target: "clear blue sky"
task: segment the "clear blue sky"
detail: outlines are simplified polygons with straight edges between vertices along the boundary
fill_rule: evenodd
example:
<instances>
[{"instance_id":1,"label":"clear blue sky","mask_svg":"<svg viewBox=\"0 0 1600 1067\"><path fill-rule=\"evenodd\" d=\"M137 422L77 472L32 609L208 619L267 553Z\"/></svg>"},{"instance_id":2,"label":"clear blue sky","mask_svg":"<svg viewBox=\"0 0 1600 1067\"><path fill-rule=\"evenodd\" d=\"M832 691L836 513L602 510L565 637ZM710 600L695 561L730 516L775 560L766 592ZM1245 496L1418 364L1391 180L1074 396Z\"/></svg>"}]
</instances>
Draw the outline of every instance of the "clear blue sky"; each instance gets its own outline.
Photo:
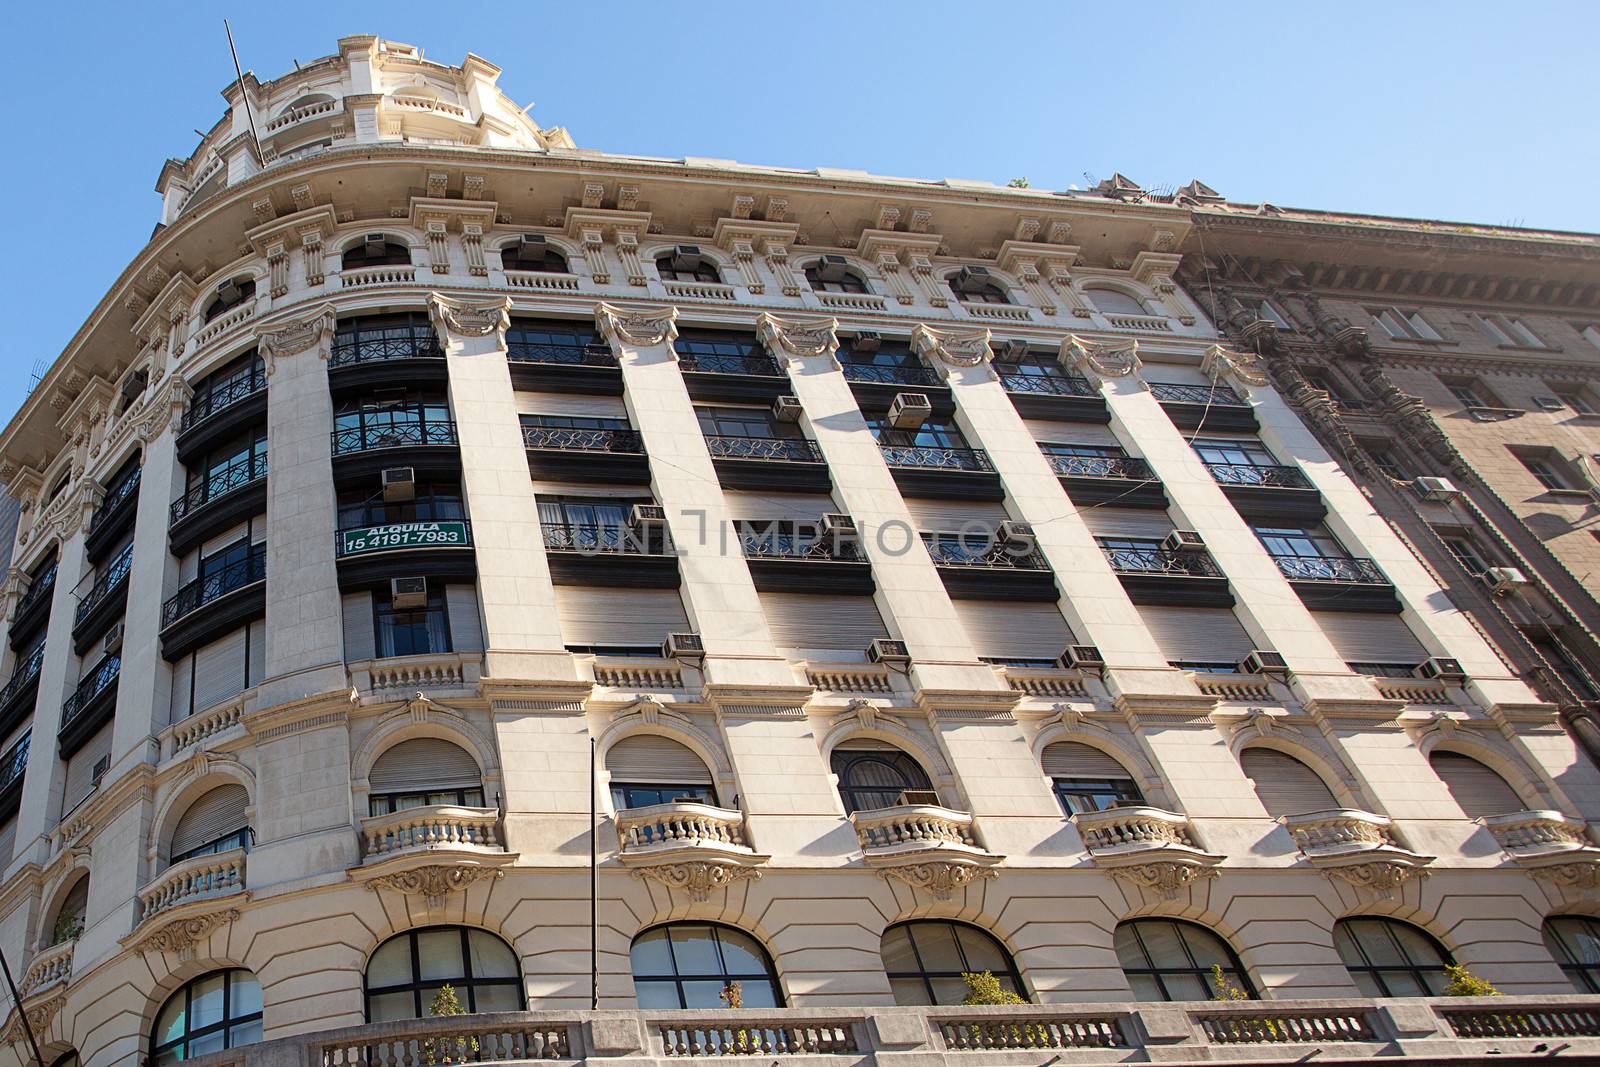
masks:
<instances>
[{"instance_id":1,"label":"clear blue sky","mask_svg":"<svg viewBox=\"0 0 1600 1067\"><path fill-rule=\"evenodd\" d=\"M12 174L25 208L12 214L3 282L14 301L12 339L0 368L0 419L14 411L36 359L52 360L153 229L159 206L152 187L165 157L186 155L223 111L219 89L234 77L220 18L231 17L242 64L265 79L333 51L338 36L367 32L417 45L434 59L457 64L469 49L505 68L500 85L542 125L566 125L581 147L673 157L693 154L789 167L838 166L897 176L1005 180L1026 175L1034 186L1058 189L1120 171L1150 188L1201 179L1232 199L1305 207L1600 232L1600 146L1595 48L1599 3L1172 3L818 2L778 5L756 3L420 4L395 1L382 5L25 4L8 9L9 50L0 83L11 116Z\"/></svg>"}]
</instances>

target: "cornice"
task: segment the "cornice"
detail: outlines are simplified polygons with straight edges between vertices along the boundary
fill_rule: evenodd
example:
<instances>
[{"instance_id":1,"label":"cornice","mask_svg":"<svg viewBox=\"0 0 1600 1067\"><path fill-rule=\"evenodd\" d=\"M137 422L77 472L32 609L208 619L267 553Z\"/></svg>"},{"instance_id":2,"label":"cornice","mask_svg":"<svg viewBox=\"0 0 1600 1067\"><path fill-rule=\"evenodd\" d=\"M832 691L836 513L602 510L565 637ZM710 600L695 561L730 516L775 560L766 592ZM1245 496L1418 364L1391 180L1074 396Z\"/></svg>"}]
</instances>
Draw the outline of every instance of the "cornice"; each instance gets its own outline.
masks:
<instances>
[{"instance_id":1,"label":"cornice","mask_svg":"<svg viewBox=\"0 0 1600 1067\"><path fill-rule=\"evenodd\" d=\"M1504 236L1476 233L1463 233L1451 228L1465 224L1417 221L1407 227L1406 220L1375 218L1364 222L1351 217L1325 219L1268 215L1243 215L1201 208L1192 214L1196 230L1226 230L1327 240L1331 231L1338 237L1369 244L1430 250L1519 255L1544 259L1563 253L1578 261L1600 260L1600 236L1556 231L1540 238L1508 233Z\"/></svg>"}]
</instances>

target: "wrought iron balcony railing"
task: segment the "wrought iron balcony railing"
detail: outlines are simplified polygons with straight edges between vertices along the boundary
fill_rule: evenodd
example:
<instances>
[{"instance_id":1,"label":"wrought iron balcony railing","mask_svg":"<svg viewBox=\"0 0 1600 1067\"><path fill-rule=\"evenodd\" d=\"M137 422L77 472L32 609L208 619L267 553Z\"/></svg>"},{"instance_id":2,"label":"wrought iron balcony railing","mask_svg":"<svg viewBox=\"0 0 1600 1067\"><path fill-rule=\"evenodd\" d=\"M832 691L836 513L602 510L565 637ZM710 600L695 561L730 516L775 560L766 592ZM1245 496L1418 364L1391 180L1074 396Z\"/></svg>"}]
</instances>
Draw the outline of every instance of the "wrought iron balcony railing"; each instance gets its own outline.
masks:
<instances>
[{"instance_id":1,"label":"wrought iron balcony railing","mask_svg":"<svg viewBox=\"0 0 1600 1067\"><path fill-rule=\"evenodd\" d=\"M53 590L57 574L57 566L53 563L48 570L33 579L28 588L18 603L17 615L22 614L42 599L47 598Z\"/></svg>"},{"instance_id":2,"label":"wrought iron balcony railing","mask_svg":"<svg viewBox=\"0 0 1600 1067\"><path fill-rule=\"evenodd\" d=\"M1372 559L1353 557L1328 557L1273 555L1272 557L1285 577L1292 581L1314 581L1384 585L1389 584L1388 580Z\"/></svg>"},{"instance_id":3,"label":"wrought iron balcony railing","mask_svg":"<svg viewBox=\"0 0 1600 1067\"><path fill-rule=\"evenodd\" d=\"M1225 384L1200 385L1151 381L1147 383L1152 394L1158 401L1218 406L1247 407L1246 401Z\"/></svg>"},{"instance_id":4,"label":"wrought iron balcony railing","mask_svg":"<svg viewBox=\"0 0 1600 1067\"><path fill-rule=\"evenodd\" d=\"M267 388L263 368L255 365L246 373L218 384L195 396L182 417L180 431L186 431L224 410L253 396Z\"/></svg>"},{"instance_id":5,"label":"wrought iron balcony railing","mask_svg":"<svg viewBox=\"0 0 1600 1067\"><path fill-rule=\"evenodd\" d=\"M31 738L31 731L17 741L0 759L0 794L4 792L20 780L25 771L28 761Z\"/></svg>"},{"instance_id":6,"label":"wrought iron balcony railing","mask_svg":"<svg viewBox=\"0 0 1600 1067\"><path fill-rule=\"evenodd\" d=\"M632 555L660 556L671 554L671 541L666 531L661 529L639 530L629 525L579 524L556 522L541 522L541 530L544 544L547 551L570 552L581 554Z\"/></svg>"},{"instance_id":7,"label":"wrought iron balcony railing","mask_svg":"<svg viewBox=\"0 0 1600 1067\"><path fill-rule=\"evenodd\" d=\"M1036 550L1003 541L992 535L972 535L933 533L922 533L922 539L936 566L952 566L1047 571L1048 566Z\"/></svg>"},{"instance_id":8,"label":"wrought iron balcony railing","mask_svg":"<svg viewBox=\"0 0 1600 1067\"><path fill-rule=\"evenodd\" d=\"M1311 489L1311 483L1300 468L1294 466L1223 463L1206 463L1207 468L1218 483L1225 485L1296 489Z\"/></svg>"},{"instance_id":9,"label":"wrought iron balcony railing","mask_svg":"<svg viewBox=\"0 0 1600 1067\"><path fill-rule=\"evenodd\" d=\"M792 462L821 463L823 459L821 452L815 442L805 438L774 438L709 435L705 439L710 454L716 458L766 460Z\"/></svg>"},{"instance_id":10,"label":"wrought iron balcony railing","mask_svg":"<svg viewBox=\"0 0 1600 1067\"><path fill-rule=\"evenodd\" d=\"M37 679L44 655L44 646L42 642L27 658L16 665L12 675L0 692L0 708L6 707L18 694Z\"/></svg>"},{"instance_id":11,"label":"wrought iron balcony railing","mask_svg":"<svg viewBox=\"0 0 1600 1067\"><path fill-rule=\"evenodd\" d=\"M841 367L846 380L857 382L894 385L939 386L943 384L937 372L927 366L897 366L842 362Z\"/></svg>"},{"instance_id":12,"label":"wrought iron balcony railing","mask_svg":"<svg viewBox=\"0 0 1600 1067\"><path fill-rule=\"evenodd\" d=\"M571 451L584 451L626 454L643 454L642 440L637 431L630 429L579 429L523 424L522 429L525 448Z\"/></svg>"},{"instance_id":13,"label":"wrought iron balcony railing","mask_svg":"<svg viewBox=\"0 0 1600 1067\"><path fill-rule=\"evenodd\" d=\"M267 456L263 454L244 458L213 474L193 487L170 506L170 517L173 522L179 521L211 501L254 482L267 476L268 469Z\"/></svg>"},{"instance_id":14,"label":"wrought iron balcony railing","mask_svg":"<svg viewBox=\"0 0 1600 1067\"><path fill-rule=\"evenodd\" d=\"M1051 455L1049 459L1054 472L1063 476L1152 481L1155 477L1146 460L1138 457L1118 456L1073 456Z\"/></svg>"},{"instance_id":15,"label":"wrought iron balcony railing","mask_svg":"<svg viewBox=\"0 0 1600 1067\"><path fill-rule=\"evenodd\" d=\"M1132 574L1163 574L1187 577L1219 578L1224 575L1209 555L1202 552L1172 553L1158 547L1144 548L1101 547L1114 572Z\"/></svg>"},{"instance_id":16,"label":"wrought iron balcony railing","mask_svg":"<svg viewBox=\"0 0 1600 1067\"><path fill-rule=\"evenodd\" d=\"M765 354L738 355L715 353L690 353L679 353L679 364L682 372L692 372L779 377L784 376L784 372L775 360Z\"/></svg>"},{"instance_id":17,"label":"wrought iron balcony railing","mask_svg":"<svg viewBox=\"0 0 1600 1067\"><path fill-rule=\"evenodd\" d=\"M1068 375L1037 375L1001 372L998 376L1002 385L1009 392L1046 395L1096 397L1099 393L1086 378Z\"/></svg>"},{"instance_id":18,"label":"wrought iron balcony railing","mask_svg":"<svg viewBox=\"0 0 1600 1067\"><path fill-rule=\"evenodd\" d=\"M445 421L409 422L341 428L330 433L332 454L336 456L383 449L430 446L452 446L458 443L455 422Z\"/></svg>"},{"instance_id":19,"label":"wrought iron balcony railing","mask_svg":"<svg viewBox=\"0 0 1600 1067\"><path fill-rule=\"evenodd\" d=\"M366 363L408 359L444 359L444 352L432 331L419 328L406 336L389 336L335 337L329 360L330 367L340 367Z\"/></svg>"},{"instance_id":20,"label":"wrought iron balcony railing","mask_svg":"<svg viewBox=\"0 0 1600 1067\"><path fill-rule=\"evenodd\" d=\"M740 524L739 531L743 553L747 558L768 559L805 559L855 562L863 559L859 546L853 539L837 538L823 534L815 525L774 523L769 524L753 523Z\"/></svg>"},{"instance_id":21,"label":"wrought iron balcony railing","mask_svg":"<svg viewBox=\"0 0 1600 1067\"><path fill-rule=\"evenodd\" d=\"M598 367L615 367L617 362L616 356L608 346L600 342L566 345L558 344L519 342L513 340L508 342L507 359L512 362L517 362Z\"/></svg>"},{"instance_id":22,"label":"wrought iron balcony railing","mask_svg":"<svg viewBox=\"0 0 1600 1067\"><path fill-rule=\"evenodd\" d=\"M134 544L130 543L106 565L89 591L79 602L75 612L74 625L79 624L104 601L126 582L131 565Z\"/></svg>"},{"instance_id":23,"label":"wrought iron balcony railing","mask_svg":"<svg viewBox=\"0 0 1600 1067\"><path fill-rule=\"evenodd\" d=\"M195 579L181 587L176 594L164 603L162 613L162 627L169 626L206 604L253 583L264 580L266 576L266 556L264 544L253 545L248 556L213 573Z\"/></svg>"},{"instance_id":24,"label":"wrought iron balcony railing","mask_svg":"<svg viewBox=\"0 0 1600 1067\"><path fill-rule=\"evenodd\" d=\"M88 532L92 534L103 525L106 520L116 512L118 508L136 494L141 482L142 468L136 468L129 476L111 488L101 502L90 524Z\"/></svg>"},{"instance_id":25,"label":"wrought iron balcony railing","mask_svg":"<svg viewBox=\"0 0 1600 1067\"><path fill-rule=\"evenodd\" d=\"M880 444L880 450L889 466L895 467L942 469L987 472L992 471L993 467L986 453L979 449L928 446L911 446Z\"/></svg>"},{"instance_id":26,"label":"wrought iron balcony railing","mask_svg":"<svg viewBox=\"0 0 1600 1067\"><path fill-rule=\"evenodd\" d=\"M120 653L112 653L103 659L93 672L82 680L73 693L63 704L60 729L64 731L79 717L95 698L115 687L120 676Z\"/></svg>"}]
</instances>

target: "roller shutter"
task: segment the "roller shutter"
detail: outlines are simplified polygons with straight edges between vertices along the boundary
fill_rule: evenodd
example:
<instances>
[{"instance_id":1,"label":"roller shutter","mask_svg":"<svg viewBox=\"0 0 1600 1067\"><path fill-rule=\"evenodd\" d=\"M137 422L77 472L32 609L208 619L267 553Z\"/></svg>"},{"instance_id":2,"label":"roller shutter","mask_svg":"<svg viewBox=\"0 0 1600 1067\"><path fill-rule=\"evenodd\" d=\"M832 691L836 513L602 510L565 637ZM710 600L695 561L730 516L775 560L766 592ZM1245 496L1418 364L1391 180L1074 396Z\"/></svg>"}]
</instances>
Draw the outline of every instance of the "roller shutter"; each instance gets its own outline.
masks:
<instances>
[{"instance_id":1,"label":"roller shutter","mask_svg":"<svg viewBox=\"0 0 1600 1067\"><path fill-rule=\"evenodd\" d=\"M67 761L64 778L62 802L63 817L77 807L94 791L96 784L94 773L95 767L110 754L113 741L113 725L107 724Z\"/></svg>"},{"instance_id":2,"label":"roller shutter","mask_svg":"<svg viewBox=\"0 0 1600 1067\"><path fill-rule=\"evenodd\" d=\"M1040 659L1054 660L1060 657L1067 646L1073 643L1073 636L1057 606L1051 603L969 600L951 601L979 657L1000 660Z\"/></svg>"},{"instance_id":3,"label":"roller shutter","mask_svg":"<svg viewBox=\"0 0 1600 1067\"><path fill-rule=\"evenodd\" d=\"M247 670L247 686L255 686L265 678L265 621L260 621L251 624L249 628L249 646Z\"/></svg>"},{"instance_id":4,"label":"roller shutter","mask_svg":"<svg viewBox=\"0 0 1600 1067\"><path fill-rule=\"evenodd\" d=\"M624 400L619 397L579 394L528 392L518 392L517 397L518 413L528 414L569 415L608 418L627 420L628 415Z\"/></svg>"},{"instance_id":5,"label":"roller shutter","mask_svg":"<svg viewBox=\"0 0 1600 1067\"><path fill-rule=\"evenodd\" d=\"M1025 424L1035 440L1041 443L1086 445L1120 447L1120 441L1107 425L1092 423L1066 423L1038 420L1025 420Z\"/></svg>"},{"instance_id":6,"label":"roller shutter","mask_svg":"<svg viewBox=\"0 0 1600 1067\"><path fill-rule=\"evenodd\" d=\"M453 650L457 652L481 652L484 648L475 588L469 585L449 585L445 591L446 606Z\"/></svg>"},{"instance_id":7,"label":"roller shutter","mask_svg":"<svg viewBox=\"0 0 1600 1067\"><path fill-rule=\"evenodd\" d=\"M549 482L536 480L531 483L536 496L542 498L599 498L608 502L650 502L654 499L650 489L583 483Z\"/></svg>"},{"instance_id":8,"label":"roller shutter","mask_svg":"<svg viewBox=\"0 0 1600 1067\"><path fill-rule=\"evenodd\" d=\"M1470 819L1524 811L1527 806L1506 780L1486 765L1470 757L1450 752L1435 752L1428 758L1431 766L1462 810Z\"/></svg>"},{"instance_id":9,"label":"roller shutter","mask_svg":"<svg viewBox=\"0 0 1600 1067\"><path fill-rule=\"evenodd\" d=\"M206 559L247 538L249 533L249 523L241 523L217 535L202 542L198 554L200 559Z\"/></svg>"},{"instance_id":10,"label":"roller shutter","mask_svg":"<svg viewBox=\"0 0 1600 1067\"><path fill-rule=\"evenodd\" d=\"M214 788L196 799L179 820L175 829L170 851L170 855L179 855L218 839L247 826L248 793L242 785L231 783Z\"/></svg>"},{"instance_id":11,"label":"roller shutter","mask_svg":"<svg viewBox=\"0 0 1600 1067\"><path fill-rule=\"evenodd\" d=\"M1213 382L1209 375L1196 366L1188 366L1160 363L1146 363L1143 369L1143 375L1146 381L1192 385L1209 385ZM1091 300L1099 298L1103 290L1094 290L1089 293Z\"/></svg>"},{"instance_id":12,"label":"roller shutter","mask_svg":"<svg viewBox=\"0 0 1600 1067\"><path fill-rule=\"evenodd\" d=\"M457 789L475 789L481 787L481 775L477 763L465 749L449 741L437 738L417 738L401 742L384 751L375 762L368 776L371 792L375 794L439 791Z\"/></svg>"},{"instance_id":13,"label":"roller shutter","mask_svg":"<svg viewBox=\"0 0 1600 1067\"><path fill-rule=\"evenodd\" d=\"M637 735L620 740L608 750L605 757L605 765L613 783L654 783L711 786L713 781L709 770L699 756L686 746L669 738L653 735Z\"/></svg>"},{"instance_id":14,"label":"roller shutter","mask_svg":"<svg viewBox=\"0 0 1600 1067\"><path fill-rule=\"evenodd\" d=\"M1162 540L1173 528L1173 523L1164 511L1106 507L1090 507L1078 511L1093 535L1100 537L1135 538Z\"/></svg>"},{"instance_id":15,"label":"roller shutter","mask_svg":"<svg viewBox=\"0 0 1600 1067\"><path fill-rule=\"evenodd\" d=\"M17 819L13 817L0 826L0 864L9 864L14 848L17 824Z\"/></svg>"},{"instance_id":16,"label":"roller shutter","mask_svg":"<svg viewBox=\"0 0 1600 1067\"><path fill-rule=\"evenodd\" d=\"M361 592L342 596L343 627L346 662L352 662L372 659L375 655L374 620L371 593Z\"/></svg>"},{"instance_id":17,"label":"roller shutter","mask_svg":"<svg viewBox=\"0 0 1600 1067\"><path fill-rule=\"evenodd\" d=\"M862 661L872 640L890 636L872 598L863 596L763 592L759 594L777 650L793 658L814 658L847 661Z\"/></svg>"},{"instance_id":18,"label":"roller shutter","mask_svg":"<svg viewBox=\"0 0 1600 1067\"><path fill-rule=\"evenodd\" d=\"M1402 619L1398 615L1383 613L1313 612L1313 616L1342 658L1349 663L1390 663L1415 665L1427 659L1429 655Z\"/></svg>"},{"instance_id":19,"label":"roller shutter","mask_svg":"<svg viewBox=\"0 0 1600 1067\"><path fill-rule=\"evenodd\" d=\"M1004 505L997 502L946 500L926 498L906 498L905 503L918 530L932 532L959 532L965 530L996 529L1000 523L1010 519Z\"/></svg>"},{"instance_id":20,"label":"roller shutter","mask_svg":"<svg viewBox=\"0 0 1600 1067\"><path fill-rule=\"evenodd\" d=\"M1269 749L1253 748L1244 751L1240 757L1240 764L1267 812L1275 818L1333 809L1340 806L1323 779L1306 764L1286 754Z\"/></svg>"},{"instance_id":21,"label":"roller shutter","mask_svg":"<svg viewBox=\"0 0 1600 1067\"><path fill-rule=\"evenodd\" d=\"M203 711L237 695L246 688L246 659L248 652L247 630L241 628L197 650L194 654L193 677L194 681L193 702L194 711Z\"/></svg>"},{"instance_id":22,"label":"roller shutter","mask_svg":"<svg viewBox=\"0 0 1600 1067\"><path fill-rule=\"evenodd\" d=\"M192 681L193 655L183 657L173 665L173 670L170 715L170 722L175 723L187 718L192 712Z\"/></svg>"},{"instance_id":23,"label":"roller shutter","mask_svg":"<svg viewBox=\"0 0 1600 1067\"><path fill-rule=\"evenodd\" d=\"M1105 780L1132 780L1132 776L1125 767L1111 756L1086 744L1063 741L1048 745L1042 753L1041 761L1045 774L1051 778Z\"/></svg>"},{"instance_id":24,"label":"roller shutter","mask_svg":"<svg viewBox=\"0 0 1600 1067\"><path fill-rule=\"evenodd\" d=\"M725 492L725 500L729 516L734 520L795 520L815 523L824 513L836 513L841 511L830 496L817 494L761 493L749 492Z\"/></svg>"},{"instance_id":25,"label":"roller shutter","mask_svg":"<svg viewBox=\"0 0 1600 1067\"><path fill-rule=\"evenodd\" d=\"M670 632L688 632L690 628L677 590L572 586L555 586L556 605L565 644L575 646L659 646Z\"/></svg>"},{"instance_id":26,"label":"roller shutter","mask_svg":"<svg viewBox=\"0 0 1600 1067\"><path fill-rule=\"evenodd\" d=\"M1157 646L1170 662L1183 661L1195 662L1236 663L1254 648L1254 643L1230 609L1141 605L1138 609Z\"/></svg>"}]
</instances>

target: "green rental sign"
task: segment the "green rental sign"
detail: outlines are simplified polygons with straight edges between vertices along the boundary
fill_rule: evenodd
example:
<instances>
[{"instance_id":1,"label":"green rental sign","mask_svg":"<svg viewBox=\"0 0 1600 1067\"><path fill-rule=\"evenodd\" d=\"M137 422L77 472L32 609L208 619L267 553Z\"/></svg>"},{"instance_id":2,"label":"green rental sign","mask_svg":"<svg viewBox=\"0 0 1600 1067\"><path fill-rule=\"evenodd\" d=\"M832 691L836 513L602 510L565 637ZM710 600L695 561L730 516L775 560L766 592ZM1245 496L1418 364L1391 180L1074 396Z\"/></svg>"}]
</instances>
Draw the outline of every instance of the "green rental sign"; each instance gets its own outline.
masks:
<instances>
[{"instance_id":1,"label":"green rental sign","mask_svg":"<svg viewBox=\"0 0 1600 1067\"><path fill-rule=\"evenodd\" d=\"M466 524L462 522L417 522L353 529L341 531L341 554L346 556L382 550L421 547L463 547L468 545Z\"/></svg>"}]
</instances>

